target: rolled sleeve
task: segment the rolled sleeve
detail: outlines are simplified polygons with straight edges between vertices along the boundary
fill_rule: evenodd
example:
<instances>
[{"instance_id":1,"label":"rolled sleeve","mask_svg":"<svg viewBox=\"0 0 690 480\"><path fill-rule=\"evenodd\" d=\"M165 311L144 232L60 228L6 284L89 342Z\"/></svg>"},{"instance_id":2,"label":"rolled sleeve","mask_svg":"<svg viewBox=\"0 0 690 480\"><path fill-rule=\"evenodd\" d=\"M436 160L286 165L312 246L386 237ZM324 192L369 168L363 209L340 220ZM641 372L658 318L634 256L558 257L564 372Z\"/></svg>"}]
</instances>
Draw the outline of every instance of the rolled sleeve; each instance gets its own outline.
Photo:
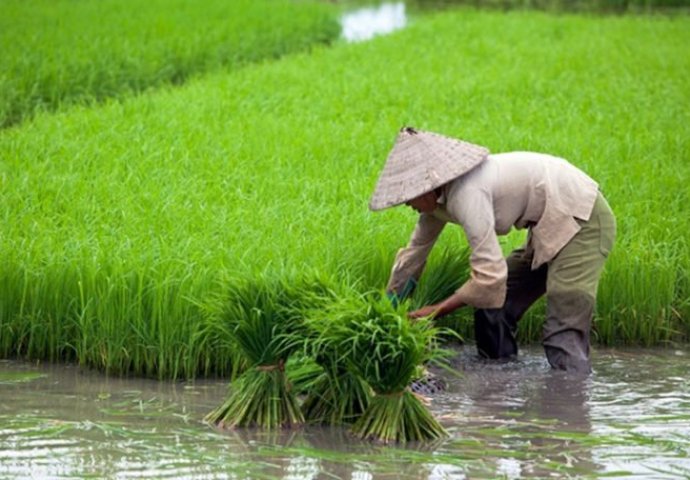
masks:
<instances>
[{"instance_id":1,"label":"rolled sleeve","mask_svg":"<svg viewBox=\"0 0 690 480\"><path fill-rule=\"evenodd\" d=\"M455 292L459 299L464 303L476 308L501 308L504 304L506 295L508 270L495 230L495 221L492 201L488 192L481 190L476 190L449 205L457 216L464 230L471 249L470 262L471 271L470 278Z\"/></svg>"},{"instance_id":2,"label":"rolled sleeve","mask_svg":"<svg viewBox=\"0 0 690 480\"><path fill-rule=\"evenodd\" d=\"M398 251L395 260L388 283L387 290L395 292L401 292L409 279L412 278L417 282L423 271L429 254L444 227L446 222L429 214L421 214L407 246Z\"/></svg>"},{"instance_id":3,"label":"rolled sleeve","mask_svg":"<svg viewBox=\"0 0 690 480\"><path fill-rule=\"evenodd\" d=\"M495 233L491 231L486 233L479 243L475 244L470 243L472 250L470 257L471 272L470 277L456 292L459 298L466 304L478 308L499 308L504 305L507 287L507 266Z\"/></svg>"}]
</instances>

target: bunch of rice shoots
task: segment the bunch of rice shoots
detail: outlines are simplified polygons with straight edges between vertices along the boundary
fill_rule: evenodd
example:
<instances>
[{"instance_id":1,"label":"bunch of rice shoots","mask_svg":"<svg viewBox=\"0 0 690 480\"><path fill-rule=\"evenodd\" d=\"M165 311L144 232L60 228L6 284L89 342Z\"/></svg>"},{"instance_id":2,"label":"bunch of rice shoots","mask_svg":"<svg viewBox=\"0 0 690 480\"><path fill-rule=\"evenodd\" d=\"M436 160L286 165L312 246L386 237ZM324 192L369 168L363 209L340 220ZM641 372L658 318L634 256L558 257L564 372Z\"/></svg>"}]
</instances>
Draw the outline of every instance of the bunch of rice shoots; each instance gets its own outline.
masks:
<instances>
[{"instance_id":1,"label":"bunch of rice shoots","mask_svg":"<svg viewBox=\"0 0 690 480\"><path fill-rule=\"evenodd\" d=\"M424 403L424 399L409 390L408 386L422 364L442 358L445 353L437 344L438 329L426 318L411 321L407 318L405 306L393 307L386 297L378 298L370 294L348 296L333 304L324 312L322 342L324 338L338 345L338 349L342 354L339 360L366 382L374 392L366 409L352 426L352 431L358 438L377 440L385 443L434 440L446 436L447 432L437 421Z\"/></svg>"},{"instance_id":2,"label":"bunch of rice shoots","mask_svg":"<svg viewBox=\"0 0 690 480\"><path fill-rule=\"evenodd\" d=\"M341 360L342 354L337 343L332 341L332 337L328 335L328 323L322 321L324 309L340 297L344 283L341 283L335 291L332 287L328 289L312 289L308 299L304 301L312 307L303 311L307 335L305 339L304 352L319 369L319 374L313 380L305 391L306 397L302 405L302 409L305 419L311 423L326 425L339 425L345 423L351 423L361 415L368 405L371 390L365 382L351 371L347 367ZM344 287L349 291L349 287Z\"/></svg>"},{"instance_id":3,"label":"bunch of rice shoots","mask_svg":"<svg viewBox=\"0 0 690 480\"><path fill-rule=\"evenodd\" d=\"M229 325L229 334L234 345L240 353L246 366L245 371L231 383L229 396L225 402L206 416L204 420L224 428L249 427L255 426L267 429L286 428L303 424L304 420L299 404L286 376L285 365L291 353L302 344L303 333L302 322L294 307L300 296L299 287L289 282L266 279L255 281L245 280L236 282L230 289L231 300L224 314L224 319Z\"/></svg>"},{"instance_id":4,"label":"bunch of rice shoots","mask_svg":"<svg viewBox=\"0 0 690 480\"><path fill-rule=\"evenodd\" d=\"M322 352L316 356L316 361L322 368L322 373L314 382L302 406L302 410L306 420L312 423L332 425L337 425L354 422L366 409L369 403L371 395L371 389L363 379L356 375L338 360L337 348Z\"/></svg>"}]
</instances>

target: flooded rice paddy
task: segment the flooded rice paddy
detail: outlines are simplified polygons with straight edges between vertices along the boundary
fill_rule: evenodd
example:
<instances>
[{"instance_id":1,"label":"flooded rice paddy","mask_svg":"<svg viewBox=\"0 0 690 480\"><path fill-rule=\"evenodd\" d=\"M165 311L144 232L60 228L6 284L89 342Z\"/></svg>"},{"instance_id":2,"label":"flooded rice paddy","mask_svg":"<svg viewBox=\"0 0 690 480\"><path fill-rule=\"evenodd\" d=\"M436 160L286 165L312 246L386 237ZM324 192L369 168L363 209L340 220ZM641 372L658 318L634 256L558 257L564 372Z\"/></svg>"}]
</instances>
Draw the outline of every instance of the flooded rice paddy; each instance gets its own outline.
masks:
<instances>
[{"instance_id":1,"label":"flooded rice paddy","mask_svg":"<svg viewBox=\"0 0 690 480\"><path fill-rule=\"evenodd\" d=\"M73 366L0 361L0 478L128 478L329 479L371 480L376 479L517 478L689 478L690 470L690 350L597 350L594 354L594 375L577 379L549 369L539 349L528 349L517 362L500 364L479 361L469 348L459 351L453 363L460 374L457 378L444 372L450 388L433 398L432 409L452 435L436 444L399 447L376 445L351 439L344 429L311 427L289 432L218 431L202 423L201 418L222 400L227 390L225 381L159 382L151 380L111 378Z\"/></svg>"}]
</instances>

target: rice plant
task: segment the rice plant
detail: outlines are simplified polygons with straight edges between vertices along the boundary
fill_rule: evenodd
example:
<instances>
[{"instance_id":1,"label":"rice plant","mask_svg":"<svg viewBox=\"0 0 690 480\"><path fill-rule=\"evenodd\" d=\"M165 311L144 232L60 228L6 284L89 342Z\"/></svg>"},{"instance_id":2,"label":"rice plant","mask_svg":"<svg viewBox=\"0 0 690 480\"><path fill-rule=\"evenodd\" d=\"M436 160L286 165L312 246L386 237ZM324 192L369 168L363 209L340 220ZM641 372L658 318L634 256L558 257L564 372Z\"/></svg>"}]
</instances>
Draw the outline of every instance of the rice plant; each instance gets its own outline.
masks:
<instances>
[{"instance_id":1,"label":"rice plant","mask_svg":"<svg viewBox=\"0 0 690 480\"><path fill-rule=\"evenodd\" d=\"M106 0L77 2L66 0L7 0L0 3L0 44L4 53L0 57L0 128L14 124L40 111L53 110L75 103L91 103L171 84L180 84L199 74L222 69L230 70L249 63L277 57L336 39L340 29L329 5L302 2L298 5L284 0L234 0L230 2L215 0L192 1L186 0Z\"/></svg>"},{"instance_id":2,"label":"rice plant","mask_svg":"<svg viewBox=\"0 0 690 480\"><path fill-rule=\"evenodd\" d=\"M303 424L304 419L297 397L298 390L294 390L290 380L302 377L305 384L309 384L307 379L314 374L314 368L303 358L299 358L300 351L308 334L304 319L304 312L318 308L334 297L329 280L318 276L301 273L281 278L269 275L231 280L223 297L226 302L219 317L220 327L225 329L234 349L238 353L241 364L236 370L242 373L231 383L229 396L223 404L206 416L206 421L227 428L259 426L267 429L292 427ZM285 369L291 365L296 373L289 375Z\"/></svg>"},{"instance_id":3,"label":"rice plant","mask_svg":"<svg viewBox=\"0 0 690 480\"><path fill-rule=\"evenodd\" d=\"M324 309L329 307L323 304L320 309L307 313L307 324L309 331L305 341L305 349L321 368L321 373L310 386L302 406L305 418L312 423L335 425L354 422L366 409L369 403L371 395L371 390L367 383L351 369L345 360L342 343L330 336L331 323L322 319Z\"/></svg>"},{"instance_id":4,"label":"rice plant","mask_svg":"<svg viewBox=\"0 0 690 480\"><path fill-rule=\"evenodd\" d=\"M302 334L301 319L294 314L291 305L295 298L294 286L280 282L256 282L246 280L231 286L229 293L230 302L224 316L234 345L241 354L247 369L230 385L230 394L225 402L206 416L205 420L225 428L258 426L269 429L280 427L292 427L303 423L303 417L297 399L292 391L285 373L285 365L291 353L299 347Z\"/></svg>"},{"instance_id":5,"label":"rice plant","mask_svg":"<svg viewBox=\"0 0 690 480\"><path fill-rule=\"evenodd\" d=\"M441 357L441 351L436 344L437 330L427 318L412 322L406 318L404 307L397 309L393 307L387 298L377 299L370 294L357 295L351 294L330 305L323 313L323 325L318 342L335 345L341 351L340 362L366 382L374 392L365 410L352 426L352 431L357 437L385 442L401 442L430 440L442 437L447 434L423 403L420 397L408 390L409 384L424 363Z\"/></svg>"},{"instance_id":6,"label":"rice plant","mask_svg":"<svg viewBox=\"0 0 690 480\"><path fill-rule=\"evenodd\" d=\"M356 421L366 410L371 398L370 388L363 380L344 367L340 366L335 361L324 361L323 373L317 378L309 390L302 406L302 410L307 421L318 424L339 425Z\"/></svg>"}]
</instances>

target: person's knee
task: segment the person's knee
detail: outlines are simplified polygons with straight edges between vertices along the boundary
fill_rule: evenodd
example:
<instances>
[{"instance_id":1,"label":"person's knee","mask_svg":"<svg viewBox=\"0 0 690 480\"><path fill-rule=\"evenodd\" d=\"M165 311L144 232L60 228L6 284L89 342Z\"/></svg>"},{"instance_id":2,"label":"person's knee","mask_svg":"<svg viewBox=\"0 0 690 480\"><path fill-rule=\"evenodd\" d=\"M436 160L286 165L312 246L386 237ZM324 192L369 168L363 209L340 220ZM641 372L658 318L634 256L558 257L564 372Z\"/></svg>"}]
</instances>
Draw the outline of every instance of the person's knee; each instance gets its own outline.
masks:
<instances>
[{"instance_id":1,"label":"person's knee","mask_svg":"<svg viewBox=\"0 0 690 480\"><path fill-rule=\"evenodd\" d=\"M544 338L547 338L560 332L568 330L575 330L588 335L590 329L595 307L596 299L591 293L575 288L554 292L550 292L547 296L547 309L546 320L544 326Z\"/></svg>"},{"instance_id":2,"label":"person's knee","mask_svg":"<svg viewBox=\"0 0 690 480\"><path fill-rule=\"evenodd\" d=\"M589 288L582 288L576 285L564 288L552 289L547 292L547 307L561 311L570 311L574 312L585 311L593 309L596 301L596 295Z\"/></svg>"}]
</instances>

